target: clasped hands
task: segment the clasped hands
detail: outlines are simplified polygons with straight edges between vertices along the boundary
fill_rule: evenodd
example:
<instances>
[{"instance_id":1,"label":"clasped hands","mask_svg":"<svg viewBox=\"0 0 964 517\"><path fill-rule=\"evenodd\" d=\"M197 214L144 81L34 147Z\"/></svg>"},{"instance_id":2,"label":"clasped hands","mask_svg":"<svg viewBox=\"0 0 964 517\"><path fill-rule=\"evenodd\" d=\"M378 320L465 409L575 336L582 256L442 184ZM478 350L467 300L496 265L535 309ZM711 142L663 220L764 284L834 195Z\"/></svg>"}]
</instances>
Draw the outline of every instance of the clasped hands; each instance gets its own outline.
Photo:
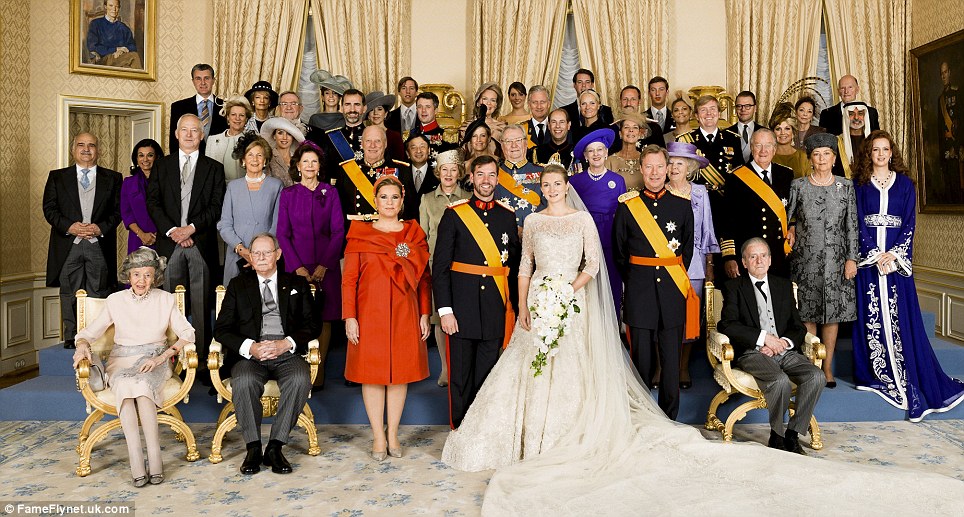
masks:
<instances>
[{"instance_id":1,"label":"clasped hands","mask_svg":"<svg viewBox=\"0 0 964 517\"><path fill-rule=\"evenodd\" d=\"M315 266L314 272L310 272L303 266L298 268L295 272L296 274L305 278L309 282L321 282L326 274L327 268L321 265Z\"/></svg>"},{"instance_id":2,"label":"clasped hands","mask_svg":"<svg viewBox=\"0 0 964 517\"><path fill-rule=\"evenodd\" d=\"M897 258L892 252L883 252L877 260L876 264L881 275L885 275L897 271L898 266L897 262Z\"/></svg>"},{"instance_id":3,"label":"clasped hands","mask_svg":"<svg viewBox=\"0 0 964 517\"><path fill-rule=\"evenodd\" d=\"M68 233L77 237L84 239L96 238L102 234L101 230L97 224L92 223L74 222L68 229Z\"/></svg>"},{"instance_id":4,"label":"clasped hands","mask_svg":"<svg viewBox=\"0 0 964 517\"><path fill-rule=\"evenodd\" d=\"M788 344L786 341L775 335L767 333L764 339L764 343L760 350L762 354L768 357L775 357L782 353L788 349Z\"/></svg>"},{"instance_id":5,"label":"clasped hands","mask_svg":"<svg viewBox=\"0 0 964 517\"><path fill-rule=\"evenodd\" d=\"M270 340L256 342L251 345L249 352L251 356L260 361L265 361L274 359L291 350L291 342L286 339Z\"/></svg>"},{"instance_id":6,"label":"clasped hands","mask_svg":"<svg viewBox=\"0 0 964 517\"><path fill-rule=\"evenodd\" d=\"M172 230L169 236L174 242L184 248L188 248L194 245L192 237L196 230L193 226L187 224L186 226L176 227Z\"/></svg>"}]
</instances>

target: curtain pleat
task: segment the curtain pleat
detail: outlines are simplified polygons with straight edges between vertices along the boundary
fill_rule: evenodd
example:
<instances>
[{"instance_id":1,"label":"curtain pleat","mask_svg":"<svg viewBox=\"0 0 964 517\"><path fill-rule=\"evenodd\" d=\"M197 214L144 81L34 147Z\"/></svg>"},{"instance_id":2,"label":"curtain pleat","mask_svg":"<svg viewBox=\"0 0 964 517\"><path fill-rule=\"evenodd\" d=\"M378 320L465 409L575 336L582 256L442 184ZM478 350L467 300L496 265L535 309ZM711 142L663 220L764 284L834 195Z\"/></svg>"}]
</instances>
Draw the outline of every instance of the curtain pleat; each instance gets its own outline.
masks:
<instances>
[{"instance_id":1,"label":"curtain pleat","mask_svg":"<svg viewBox=\"0 0 964 517\"><path fill-rule=\"evenodd\" d=\"M581 65L593 71L596 77L595 86L604 103L617 106L614 111L618 112L619 93L624 86L634 84L645 92L649 79L656 75L668 76L667 23L667 0L572 0L572 7Z\"/></svg>"}]
</instances>

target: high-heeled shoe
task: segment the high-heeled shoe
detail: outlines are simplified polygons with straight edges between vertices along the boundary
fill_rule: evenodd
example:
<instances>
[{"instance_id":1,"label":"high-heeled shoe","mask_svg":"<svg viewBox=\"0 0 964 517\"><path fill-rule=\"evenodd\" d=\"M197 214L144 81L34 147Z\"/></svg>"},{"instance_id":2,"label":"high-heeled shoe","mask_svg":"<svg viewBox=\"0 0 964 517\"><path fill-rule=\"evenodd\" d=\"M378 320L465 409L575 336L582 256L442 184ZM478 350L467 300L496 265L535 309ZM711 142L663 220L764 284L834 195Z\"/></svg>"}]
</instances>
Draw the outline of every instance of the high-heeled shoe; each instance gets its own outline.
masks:
<instances>
[{"instance_id":1,"label":"high-heeled shoe","mask_svg":"<svg viewBox=\"0 0 964 517\"><path fill-rule=\"evenodd\" d=\"M397 448L388 447L387 452L390 457L397 458L401 458L403 455L401 446Z\"/></svg>"},{"instance_id":2,"label":"high-heeled shoe","mask_svg":"<svg viewBox=\"0 0 964 517\"><path fill-rule=\"evenodd\" d=\"M148 476L144 475L146 476L142 476L135 478L133 478L133 486L137 488L141 488L147 485L148 483Z\"/></svg>"},{"instance_id":3,"label":"high-heeled shoe","mask_svg":"<svg viewBox=\"0 0 964 517\"><path fill-rule=\"evenodd\" d=\"M437 385L440 387L447 387L449 384L449 382L441 379L440 377L437 381Z\"/></svg>"},{"instance_id":4,"label":"high-heeled shoe","mask_svg":"<svg viewBox=\"0 0 964 517\"><path fill-rule=\"evenodd\" d=\"M832 381L826 381L825 387L828 389L833 389L837 387L837 382L834 380L830 380Z\"/></svg>"},{"instance_id":5,"label":"high-heeled shoe","mask_svg":"<svg viewBox=\"0 0 964 517\"><path fill-rule=\"evenodd\" d=\"M373 460L377 462L381 462L385 460L387 458L387 454L389 454L385 451L376 451L372 450L370 455Z\"/></svg>"}]
</instances>

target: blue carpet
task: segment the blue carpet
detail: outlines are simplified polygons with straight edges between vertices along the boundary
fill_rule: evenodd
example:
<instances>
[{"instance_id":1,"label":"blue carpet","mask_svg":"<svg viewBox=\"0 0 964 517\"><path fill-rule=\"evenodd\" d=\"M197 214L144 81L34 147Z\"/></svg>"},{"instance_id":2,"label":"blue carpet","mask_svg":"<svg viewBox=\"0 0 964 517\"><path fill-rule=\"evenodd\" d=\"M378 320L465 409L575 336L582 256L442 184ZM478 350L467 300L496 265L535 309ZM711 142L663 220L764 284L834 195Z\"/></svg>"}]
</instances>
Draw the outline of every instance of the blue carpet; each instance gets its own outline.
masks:
<instances>
[{"instance_id":1,"label":"blue carpet","mask_svg":"<svg viewBox=\"0 0 964 517\"><path fill-rule=\"evenodd\" d=\"M40 376L0 391L0 421L15 420L83 420L86 416L83 399L77 391L71 364L72 351L54 346L40 351ZM892 407L875 394L854 389L852 382L852 347L849 328L842 329L834 360L834 371L839 385L836 389L824 391L815 412L820 421L884 421L905 420L905 412ZM330 350L326 363L326 381L324 389L313 393L309 401L318 424L366 424L367 420L359 387L344 386L343 370L346 348L342 346ZM441 366L436 348L429 348L430 376L427 380L410 385L402 424L443 425L449 423L447 390L435 384ZM710 400L720 390L711 375L704 351L694 350L691 357L692 388L682 392L679 421L692 424L703 424ZM934 316L925 312L925 323L931 334L931 343L945 372L957 378L964 378L964 346L933 338ZM205 388L196 383L188 403L178 406L187 422L215 422L221 407ZM950 412L928 416L927 419L964 419L964 403ZM722 419L746 398L737 395L722 407L719 413ZM751 411L742 423L763 423L767 421L765 411Z\"/></svg>"}]
</instances>

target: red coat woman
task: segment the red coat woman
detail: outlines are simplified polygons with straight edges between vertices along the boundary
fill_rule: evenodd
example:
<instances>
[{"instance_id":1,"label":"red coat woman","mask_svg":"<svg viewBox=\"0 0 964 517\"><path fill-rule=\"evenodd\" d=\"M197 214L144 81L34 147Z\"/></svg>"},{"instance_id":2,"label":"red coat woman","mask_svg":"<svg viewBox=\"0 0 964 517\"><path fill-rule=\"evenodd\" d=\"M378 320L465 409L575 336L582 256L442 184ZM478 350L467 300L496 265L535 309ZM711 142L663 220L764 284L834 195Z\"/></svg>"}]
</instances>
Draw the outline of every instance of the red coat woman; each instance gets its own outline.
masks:
<instances>
[{"instance_id":1,"label":"red coat woman","mask_svg":"<svg viewBox=\"0 0 964 517\"><path fill-rule=\"evenodd\" d=\"M431 277L428 265L429 253L425 235L417 221L398 221L404 192L401 184L395 176L382 176L374 184L375 205L380 218L373 223L354 221L348 232L342 285L343 305L342 310L349 342L345 378L362 384L362 394L374 435L372 455L379 462L387 456L401 457L401 448L397 435L408 383L426 379L429 374L426 340L430 331L428 316L431 311ZM386 406L388 417L388 435L386 439L383 422Z\"/></svg>"}]
</instances>

